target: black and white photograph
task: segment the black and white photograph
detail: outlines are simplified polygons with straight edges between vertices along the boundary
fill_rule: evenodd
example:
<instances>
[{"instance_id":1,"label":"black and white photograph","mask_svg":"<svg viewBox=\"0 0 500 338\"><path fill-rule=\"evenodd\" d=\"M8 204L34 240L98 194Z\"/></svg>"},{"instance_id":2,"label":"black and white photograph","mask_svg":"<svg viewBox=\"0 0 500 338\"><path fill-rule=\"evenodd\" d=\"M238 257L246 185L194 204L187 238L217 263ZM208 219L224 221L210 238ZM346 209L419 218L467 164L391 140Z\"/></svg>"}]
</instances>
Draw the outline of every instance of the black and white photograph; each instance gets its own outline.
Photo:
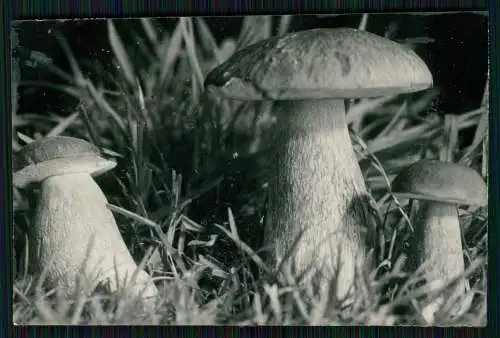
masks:
<instances>
[{"instance_id":1,"label":"black and white photograph","mask_svg":"<svg viewBox=\"0 0 500 338\"><path fill-rule=\"evenodd\" d=\"M219 16L20 20L12 22L11 39L13 234L13 323L19 325L391 326L485 327L488 323L488 292L489 76L488 12L432 12Z\"/></svg>"}]
</instances>

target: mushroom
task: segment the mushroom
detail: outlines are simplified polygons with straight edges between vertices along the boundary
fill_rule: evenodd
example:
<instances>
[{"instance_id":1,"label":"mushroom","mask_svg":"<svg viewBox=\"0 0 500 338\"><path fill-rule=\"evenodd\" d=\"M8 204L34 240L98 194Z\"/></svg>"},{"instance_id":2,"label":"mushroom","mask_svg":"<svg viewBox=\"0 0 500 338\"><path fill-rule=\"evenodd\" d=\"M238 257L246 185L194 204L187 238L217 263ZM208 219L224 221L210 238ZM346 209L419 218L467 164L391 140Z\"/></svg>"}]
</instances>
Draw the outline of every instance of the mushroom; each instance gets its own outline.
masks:
<instances>
[{"instance_id":1,"label":"mushroom","mask_svg":"<svg viewBox=\"0 0 500 338\"><path fill-rule=\"evenodd\" d=\"M423 265L425 276L427 282L442 285L454 279L464 272L464 264L462 238L457 209L458 205L484 206L487 202L487 188L481 176L474 170L468 167L454 163L426 159L417 162L402 170L391 183L391 190L397 197L410 199L419 201L419 209L413 222L414 232L410 246L409 265L414 270ZM443 303L443 296L431 302L426 319L430 322L438 306ZM468 283L465 280L457 284L456 290L465 292Z\"/></svg>"},{"instance_id":2,"label":"mushroom","mask_svg":"<svg viewBox=\"0 0 500 338\"><path fill-rule=\"evenodd\" d=\"M40 189L32 224L29 229L30 247L30 273L45 273L47 282L61 290L63 295L69 296L77 290L78 281L83 277L85 282L90 282L91 291L100 283L106 283L111 291L115 291L129 281L138 268L126 246L111 212L107 207L107 199L92 177L105 172L115 167L116 162L101 157L99 149L86 141L76 138L59 136L46 138L27 145L13 155L13 182L16 187L23 188L39 183ZM155 296L158 291L151 278L145 271L138 271L131 290L147 298Z\"/></svg>"},{"instance_id":3,"label":"mushroom","mask_svg":"<svg viewBox=\"0 0 500 338\"><path fill-rule=\"evenodd\" d=\"M349 28L317 29L301 31L260 41L237 52L223 64L213 70L205 80L207 90L228 98L240 100L274 100L273 112L277 117L277 140L273 162L274 170L269 182L269 200L265 231L265 245L274 248L275 252L270 254L269 261L290 256L296 273L310 272L303 278L320 273L328 280L336 275L338 297L344 297L353 284L356 263L366 254L365 231L370 222L367 210L368 195L364 180L350 140L345 114L345 99L373 97L420 91L432 86L432 76L426 65L413 51L387 39L367 32ZM295 239L301 234L296 251L289 253Z\"/></svg>"}]
</instances>

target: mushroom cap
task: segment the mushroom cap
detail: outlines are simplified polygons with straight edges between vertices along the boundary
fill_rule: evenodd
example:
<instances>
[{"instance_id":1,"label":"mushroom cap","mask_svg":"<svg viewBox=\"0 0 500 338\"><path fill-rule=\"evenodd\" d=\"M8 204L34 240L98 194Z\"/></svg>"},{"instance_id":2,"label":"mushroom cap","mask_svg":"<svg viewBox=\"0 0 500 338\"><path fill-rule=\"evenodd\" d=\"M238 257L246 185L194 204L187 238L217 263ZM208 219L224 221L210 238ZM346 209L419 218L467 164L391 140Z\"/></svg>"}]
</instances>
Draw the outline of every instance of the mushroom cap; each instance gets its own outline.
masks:
<instances>
[{"instance_id":1,"label":"mushroom cap","mask_svg":"<svg viewBox=\"0 0 500 338\"><path fill-rule=\"evenodd\" d=\"M486 205L488 196L486 184L480 175L474 170L470 168L459 164L434 160L422 160L402 170L392 182L391 189L394 194L402 198L433 201L463 205L473 205L482 206Z\"/></svg>"},{"instance_id":2,"label":"mushroom cap","mask_svg":"<svg viewBox=\"0 0 500 338\"><path fill-rule=\"evenodd\" d=\"M49 137L30 143L17 152L13 154L13 182L16 187L22 188L30 184L40 182L51 176L75 173L87 173L93 176L96 176L109 170L116 166L116 162L102 157L98 148L92 144L84 140L76 138L63 136Z\"/></svg>"},{"instance_id":3,"label":"mushroom cap","mask_svg":"<svg viewBox=\"0 0 500 338\"><path fill-rule=\"evenodd\" d=\"M244 100L288 100L334 98L357 98L382 96L413 92L423 90L432 86L433 80L432 75L423 60L411 49L385 38L368 32L350 28L329 29L321 28L301 31L260 41L236 52L225 62L210 72L204 82L207 90L229 98Z\"/></svg>"}]
</instances>

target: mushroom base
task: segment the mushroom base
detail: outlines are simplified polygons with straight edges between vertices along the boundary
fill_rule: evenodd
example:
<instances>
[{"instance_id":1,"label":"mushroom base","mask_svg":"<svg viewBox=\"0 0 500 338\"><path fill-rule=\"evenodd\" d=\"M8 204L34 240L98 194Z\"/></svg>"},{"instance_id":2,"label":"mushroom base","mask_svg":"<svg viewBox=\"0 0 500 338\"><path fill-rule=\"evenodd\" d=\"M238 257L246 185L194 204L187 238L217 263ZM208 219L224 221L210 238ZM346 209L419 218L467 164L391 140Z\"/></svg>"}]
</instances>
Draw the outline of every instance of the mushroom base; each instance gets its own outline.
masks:
<instances>
[{"instance_id":1,"label":"mushroom base","mask_svg":"<svg viewBox=\"0 0 500 338\"><path fill-rule=\"evenodd\" d=\"M117 291L119 282L122 287L126 280L130 280L137 267L122 238L112 213L106 206L107 200L97 184L88 174L69 174L49 177L42 182L33 224L30 230L30 268L32 272L45 274L47 282L61 290L64 295L69 295L78 290L88 292L92 292L99 282L107 282L111 291ZM144 291L143 297L155 296L158 291L147 273L141 270L137 275L134 287L136 293Z\"/></svg>"},{"instance_id":2,"label":"mushroom base","mask_svg":"<svg viewBox=\"0 0 500 338\"><path fill-rule=\"evenodd\" d=\"M320 281L331 280L334 276L337 281L337 296L344 297L354 283L356 266L363 262L366 254L366 231L370 223L368 208L368 196L364 180L352 146L346 123L344 100L324 99L322 100L307 100L279 101L275 103L274 111L278 117L278 137L269 189L269 201L264 243L272 264L286 257L291 259L293 269L296 275L306 273L303 281L307 282L313 275L320 276ZM294 252L289 253L299 234L301 236L295 247Z\"/></svg>"}]
</instances>

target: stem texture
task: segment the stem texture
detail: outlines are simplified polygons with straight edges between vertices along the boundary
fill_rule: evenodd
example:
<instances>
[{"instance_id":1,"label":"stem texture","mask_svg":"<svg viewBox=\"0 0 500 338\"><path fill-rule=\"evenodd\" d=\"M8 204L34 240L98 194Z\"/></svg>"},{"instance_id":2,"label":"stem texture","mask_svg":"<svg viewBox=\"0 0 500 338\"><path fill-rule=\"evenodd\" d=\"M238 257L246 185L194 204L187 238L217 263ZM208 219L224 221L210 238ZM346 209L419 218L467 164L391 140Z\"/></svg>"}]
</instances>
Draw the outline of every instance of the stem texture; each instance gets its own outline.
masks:
<instances>
[{"instance_id":1,"label":"stem texture","mask_svg":"<svg viewBox=\"0 0 500 338\"><path fill-rule=\"evenodd\" d=\"M344 100L322 100L282 101L276 102L274 109L278 117L279 132L273 166L274 170L270 182L269 208L266 225L265 244L273 258L280 260L286 257L294 241L302 233L300 241L290 256L295 273L303 273L310 267L309 276L318 273L327 280L337 276L337 296L345 296L353 281L358 259L363 259L366 252L366 232L369 220L367 208L367 192L363 177L352 147L346 124Z\"/></svg>"},{"instance_id":2,"label":"stem texture","mask_svg":"<svg viewBox=\"0 0 500 338\"><path fill-rule=\"evenodd\" d=\"M137 266L126 246L111 212L106 206L107 200L100 188L89 174L69 174L49 177L41 183L41 189L30 235L31 255L30 263L32 272L44 273L49 283L60 288L67 295L71 294L77 289L78 283L84 281L88 283L86 292L93 291L99 282L108 281L111 292L118 289L117 281L122 287L126 279L130 280ZM147 272L141 271L137 276L135 289L140 292L147 286L144 297L153 296L158 292Z\"/></svg>"}]
</instances>

